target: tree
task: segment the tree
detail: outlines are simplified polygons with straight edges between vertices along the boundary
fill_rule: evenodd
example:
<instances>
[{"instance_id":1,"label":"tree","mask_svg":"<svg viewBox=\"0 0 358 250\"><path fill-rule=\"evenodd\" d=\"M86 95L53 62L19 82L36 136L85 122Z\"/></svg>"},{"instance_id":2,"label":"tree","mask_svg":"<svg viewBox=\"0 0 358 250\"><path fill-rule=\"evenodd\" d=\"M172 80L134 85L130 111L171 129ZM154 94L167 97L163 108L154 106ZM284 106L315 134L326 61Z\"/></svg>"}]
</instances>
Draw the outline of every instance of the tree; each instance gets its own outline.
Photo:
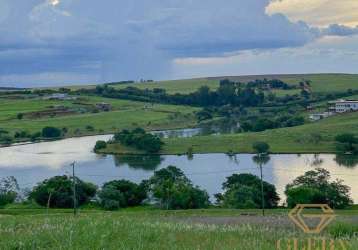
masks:
<instances>
[{"instance_id":1,"label":"tree","mask_svg":"<svg viewBox=\"0 0 358 250\"><path fill-rule=\"evenodd\" d=\"M100 140L98 141L97 141L94 148L94 152L98 152L100 150L107 148L107 143L104 141Z\"/></svg>"},{"instance_id":2,"label":"tree","mask_svg":"<svg viewBox=\"0 0 358 250\"><path fill-rule=\"evenodd\" d=\"M17 119L20 120L22 120L24 115L22 113L18 113L17 115Z\"/></svg>"},{"instance_id":3,"label":"tree","mask_svg":"<svg viewBox=\"0 0 358 250\"><path fill-rule=\"evenodd\" d=\"M257 142L253 143L253 147L252 145L254 152L255 150L255 153L259 154L263 154L268 153L270 146L265 142Z\"/></svg>"},{"instance_id":4,"label":"tree","mask_svg":"<svg viewBox=\"0 0 358 250\"><path fill-rule=\"evenodd\" d=\"M146 133L144 129L140 128L137 128L131 131L125 130L124 130L114 135L114 141L120 142L121 144L134 147L140 150L143 150L150 153L156 153L160 151L164 143L161 140L158 136L150 134L151 133Z\"/></svg>"},{"instance_id":5,"label":"tree","mask_svg":"<svg viewBox=\"0 0 358 250\"><path fill-rule=\"evenodd\" d=\"M332 182L330 180L331 177L329 171L321 168L316 168L315 170L309 171L303 175L298 177L291 183L286 186L285 193L287 197L287 202L289 207L293 207L301 202L303 198L307 200L304 200L314 204L327 204L333 208L340 209L345 208L351 204L353 204L349 194L350 188L342 183L344 182L340 180L336 180Z\"/></svg>"},{"instance_id":6,"label":"tree","mask_svg":"<svg viewBox=\"0 0 358 250\"><path fill-rule=\"evenodd\" d=\"M0 181L0 207L2 207L8 204L10 204L14 202L18 195L19 189L19 187L16 179L14 179L16 178L12 176L10 177L2 178Z\"/></svg>"},{"instance_id":7,"label":"tree","mask_svg":"<svg viewBox=\"0 0 358 250\"><path fill-rule=\"evenodd\" d=\"M195 114L199 122L206 120L212 119L213 117L210 111L211 110L205 109L203 109L199 111Z\"/></svg>"},{"instance_id":8,"label":"tree","mask_svg":"<svg viewBox=\"0 0 358 250\"><path fill-rule=\"evenodd\" d=\"M196 91L197 95L198 103L202 106L208 106L211 102L211 97L210 88L207 86L202 86Z\"/></svg>"},{"instance_id":9,"label":"tree","mask_svg":"<svg viewBox=\"0 0 358 250\"><path fill-rule=\"evenodd\" d=\"M356 149L354 145L358 143L358 138L356 138L354 134L346 133L345 134L341 134L336 136L335 138L336 142L344 144L344 145L343 149L347 152L352 152L356 151ZM337 149L340 150L341 150L340 145L337 145Z\"/></svg>"},{"instance_id":10,"label":"tree","mask_svg":"<svg viewBox=\"0 0 358 250\"><path fill-rule=\"evenodd\" d=\"M154 172L154 176L152 176L148 182L148 189L152 196L158 201L161 208L168 209L189 209L204 208L208 207L210 203L209 198L207 192L202 190L197 187L193 186L189 179L187 178L181 170L173 166L168 167Z\"/></svg>"},{"instance_id":11,"label":"tree","mask_svg":"<svg viewBox=\"0 0 358 250\"><path fill-rule=\"evenodd\" d=\"M46 127L42 129L42 136L46 138L56 138L61 137L62 133L61 129L60 129L53 127Z\"/></svg>"},{"instance_id":12,"label":"tree","mask_svg":"<svg viewBox=\"0 0 358 250\"><path fill-rule=\"evenodd\" d=\"M287 194L287 203L288 207L293 207L297 204L321 204L325 203L325 199L320 191L314 188L304 186L300 186L302 187L291 188L287 191L286 196Z\"/></svg>"},{"instance_id":13,"label":"tree","mask_svg":"<svg viewBox=\"0 0 358 250\"><path fill-rule=\"evenodd\" d=\"M29 197L35 200L38 204L42 206L47 206L49 203L49 207L56 208L72 208L74 204L73 203L73 181L72 177L64 176L57 176L47 179L35 186L31 192ZM83 181L76 177L76 197L78 205L82 205L86 203L95 196L97 188L95 185Z\"/></svg>"},{"instance_id":14,"label":"tree","mask_svg":"<svg viewBox=\"0 0 358 250\"><path fill-rule=\"evenodd\" d=\"M267 143L263 142L255 142L253 145L253 147L254 151L258 154L253 157L253 161L258 164L258 165L260 169L261 189L261 202L262 214L264 217L265 213L265 205L264 188L263 175L263 171L262 167L270 160L270 158L267 154L268 151L270 147Z\"/></svg>"},{"instance_id":15,"label":"tree","mask_svg":"<svg viewBox=\"0 0 358 250\"><path fill-rule=\"evenodd\" d=\"M121 208L127 207L136 206L140 205L147 196L144 184L138 185L129 181L123 180L114 180L116 181L111 181L104 184L101 190L98 194L101 202L102 207L108 210L115 210Z\"/></svg>"},{"instance_id":16,"label":"tree","mask_svg":"<svg viewBox=\"0 0 358 250\"><path fill-rule=\"evenodd\" d=\"M250 174L234 174L227 178L226 182L223 183L223 187L224 193L220 195L215 196L219 198L218 203L225 207L232 208L242 208L240 209L249 208L262 208L262 203L260 195L261 191L261 180L257 176ZM264 181L263 184L263 192L264 196L265 204L267 208L274 208L278 206L279 198L275 187L271 184Z\"/></svg>"}]
</instances>

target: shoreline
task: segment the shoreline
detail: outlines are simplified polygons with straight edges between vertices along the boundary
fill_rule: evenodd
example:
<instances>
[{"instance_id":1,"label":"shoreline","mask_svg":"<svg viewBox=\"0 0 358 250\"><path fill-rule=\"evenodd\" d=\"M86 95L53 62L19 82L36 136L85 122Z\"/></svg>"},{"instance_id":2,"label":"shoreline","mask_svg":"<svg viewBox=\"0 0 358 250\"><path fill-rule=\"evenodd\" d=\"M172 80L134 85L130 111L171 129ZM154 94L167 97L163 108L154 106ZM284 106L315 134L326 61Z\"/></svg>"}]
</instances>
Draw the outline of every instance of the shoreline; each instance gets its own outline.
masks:
<instances>
[{"instance_id":1,"label":"shoreline","mask_svg":"<svg viewBox=\"0 0 358 250\"><path fill-rule=\"evenodd\" d=\"M135 156L152 155L164 156L175 155L182 156L189 155L184 150L180 152L171 152L153 153L137 152L134 148L132 152L131 148L129 151L123 152L118 151L114 150L101 150L95 154L104 155L131 155ZM52 139L44 140L33 142L24 142L16 143L9 145L1 145L0 148L9 148L19 146L30 145L42 143L63 141L69 139L78 139L87 137L106 136L113 136L113 133L101 133L97 134L93 134L77 136L73 136L57 139ZM295 155L304 154L313 154L330 155L334 154L335 156L338 152L331 150L325 150L317 151L311 150L304 151L306 150L300 151L281 151L273 150L269 155L288 155L297 154ZM234 155L241 154L249 154L253 155L255 153L251 150L235 151L229 153L223 150L221 151L212 151L208 150L203 152L202 151L198 152L194 152L193 155L216 154L225 154L230 155L230 154ZM150 132L157 132L163 130L154 130ZM205 137L210 137L215 135L209 135ZM111 144L114 145L121 146L118 144ZM178 140L182 138L174 138ZM194 136L189 138L195 138ZM200 135L196 137L201 137Z\"/></svg>"}]
</instances>

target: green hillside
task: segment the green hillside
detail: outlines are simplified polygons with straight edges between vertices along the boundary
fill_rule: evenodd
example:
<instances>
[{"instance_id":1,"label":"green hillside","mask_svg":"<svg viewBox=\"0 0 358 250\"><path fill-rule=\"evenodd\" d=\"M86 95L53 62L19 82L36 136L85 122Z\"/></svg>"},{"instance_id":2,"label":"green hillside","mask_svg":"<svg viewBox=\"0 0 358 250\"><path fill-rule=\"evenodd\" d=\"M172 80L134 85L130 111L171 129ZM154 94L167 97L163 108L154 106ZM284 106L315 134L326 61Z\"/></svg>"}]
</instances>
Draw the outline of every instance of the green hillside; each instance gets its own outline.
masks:
<instances>
[{"instance_id":1,"label":"green hillside","mask_svg":"<svg viewBox=\"0 0 358 250\"><path fill-rule=\"evenodd\" d=\"M77 101L45 100L40 98L30 99L6 99L1 100L2 104L0 108L0 128L8 131L12 133L16 131L27 131L31 133L39 131L46 126L53 126L61 128L66 127L69 131L67 136L108 133L121 129L140 126L149 129L156 129L161 128L165 129L186 127L194 125L195 121L193 113L197 109L192 107L156 104L147 108L144 103L117 99L110 99L98 97L86 97L86 96ZM80 109L84 106L89 106L99 102L103 102L110 103L114 109L108 112L96 112L98 113L87 112L83 113L79 112L70 113L67 115L62 115L42 117L37 117L17 119L17 114L21 113L25 115L34 112L39 112L47 110L54 110L54 106L62 106L71 109ZM86 130L86 126L92 126L95 131L90 131Z\"/></svg>"},{"instance_id":2,"label":"green hillside","mask_svg":"<svg viewBox=\"0 0 358 250\"><path fill-rule=\"evenodd\" d=\"M345 91L348 89L358 89L358 74L295 74L289 75L263 75L241 76L231 76L215 77L191 79L183 80L161 81L150 83L125 84L115 86L118 88L124 88L129 86L133 86L144 89L162 88L166 89L170 93L189 93L195 91L201 86L206 85L215 90L219 85L219 81L226 78L236 81L245 82L252 81L258 79L278 79L291 84L297 84L304 79L312 81L311 85L314 92L326 92Z\"/></svg>"},{"instance_id":3,"label":"green hillside","mask_svg":"<svg viewBox=\"0 0 358 250\"><path fill-rule=\"evenodd\" d=\"M358 113L351 113L328 118L319 122L311 123L305 125L289 128L284 128L269 130L262 132L250 133L230 134L217 136L213 135L205 136L197 136L190 138L176 138L166 139L164 148L161 154L185 154L191 146L194 153L221 153L234 152L239 153L252 152L252 144L257 141L264 141L270 144L272 153L332 153L336 152L334 138L336 135L349 132L358 135ZM127 148L117 145L110 145L105 152L116 153L130 153Z\"/></svg>"}]
</instances>

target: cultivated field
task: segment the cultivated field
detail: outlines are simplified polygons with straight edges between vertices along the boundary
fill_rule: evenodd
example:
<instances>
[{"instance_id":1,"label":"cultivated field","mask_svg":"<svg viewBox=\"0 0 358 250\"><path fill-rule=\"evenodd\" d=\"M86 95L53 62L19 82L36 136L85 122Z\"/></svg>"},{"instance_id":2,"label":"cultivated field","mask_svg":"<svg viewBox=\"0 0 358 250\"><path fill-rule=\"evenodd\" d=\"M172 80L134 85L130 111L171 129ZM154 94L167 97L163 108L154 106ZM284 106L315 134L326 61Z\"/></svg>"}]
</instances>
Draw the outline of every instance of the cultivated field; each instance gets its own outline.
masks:
<instances>
[{"instance_id":1,"label":"cultivated field","mask_svg":"<svg viewBox=\"0 0 358 250\"><path fill-rule=\"evenodd\" d=\"M113 132L120 129L136 127L143 127L149 129L166 129L193 126L195 122L195 118L193 114L196 108L181 106L155 104L151 106L141 102L123 100L81 96L81 98L75 101L66 100L64 101L57 100L29 99L1 99L2 104L0 108L0 128L4 129L10 132L26 130L31 133L39 131L46 126L53 126L61 128L66 127L69 131L67 136L107 133ZM99 102L103 102L110 103L114 109L108 112L99 112L95 113L89 112L73 112L66 114L56 115L54 107L59 106L67 108L70 110L75 109L81 110L85 107L90 107ZM19 113L24 114L24 118L20 120L16 118ZM95 131L90 131L86 130L86 126L92 126ZM40 112L49 111L49 115L45 116ZM51 110L53 110L54 115L51 115ZM36 113L41 113L37 117Z\"/></svg>"}]
</instances>

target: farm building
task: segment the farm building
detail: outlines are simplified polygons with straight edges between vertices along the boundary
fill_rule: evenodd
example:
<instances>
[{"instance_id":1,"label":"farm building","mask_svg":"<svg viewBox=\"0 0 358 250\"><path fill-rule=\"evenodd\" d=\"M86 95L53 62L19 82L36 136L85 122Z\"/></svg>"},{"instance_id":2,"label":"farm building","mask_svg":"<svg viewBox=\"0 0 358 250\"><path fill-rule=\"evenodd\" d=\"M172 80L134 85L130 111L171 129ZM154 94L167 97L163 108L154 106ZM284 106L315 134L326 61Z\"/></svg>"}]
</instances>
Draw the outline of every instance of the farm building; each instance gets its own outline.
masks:
<instances>
[{"instance_id":1,"label":"farm building","mask_svg":"<svg viewBox=\"0 0 358 250\"><path fill-rule=\"evenodd\" d=\"M358 111L358 100L337 100L339 101L329 102L330 105L333 105L328 109L333 112L338 113L353 112Z\"/></svg>"},{"instance_id":2,"label":"farm building","mask_svg":"<svg viewBox=\"0 0 358 250\"><path fill-rule=\"evenodd\" d=\"M309 117L309 119L313 121L317 121L331 116L335 114L331 112L323 112L325 113L321 113L311 114Z\"/></svg>"}]
</instances>

